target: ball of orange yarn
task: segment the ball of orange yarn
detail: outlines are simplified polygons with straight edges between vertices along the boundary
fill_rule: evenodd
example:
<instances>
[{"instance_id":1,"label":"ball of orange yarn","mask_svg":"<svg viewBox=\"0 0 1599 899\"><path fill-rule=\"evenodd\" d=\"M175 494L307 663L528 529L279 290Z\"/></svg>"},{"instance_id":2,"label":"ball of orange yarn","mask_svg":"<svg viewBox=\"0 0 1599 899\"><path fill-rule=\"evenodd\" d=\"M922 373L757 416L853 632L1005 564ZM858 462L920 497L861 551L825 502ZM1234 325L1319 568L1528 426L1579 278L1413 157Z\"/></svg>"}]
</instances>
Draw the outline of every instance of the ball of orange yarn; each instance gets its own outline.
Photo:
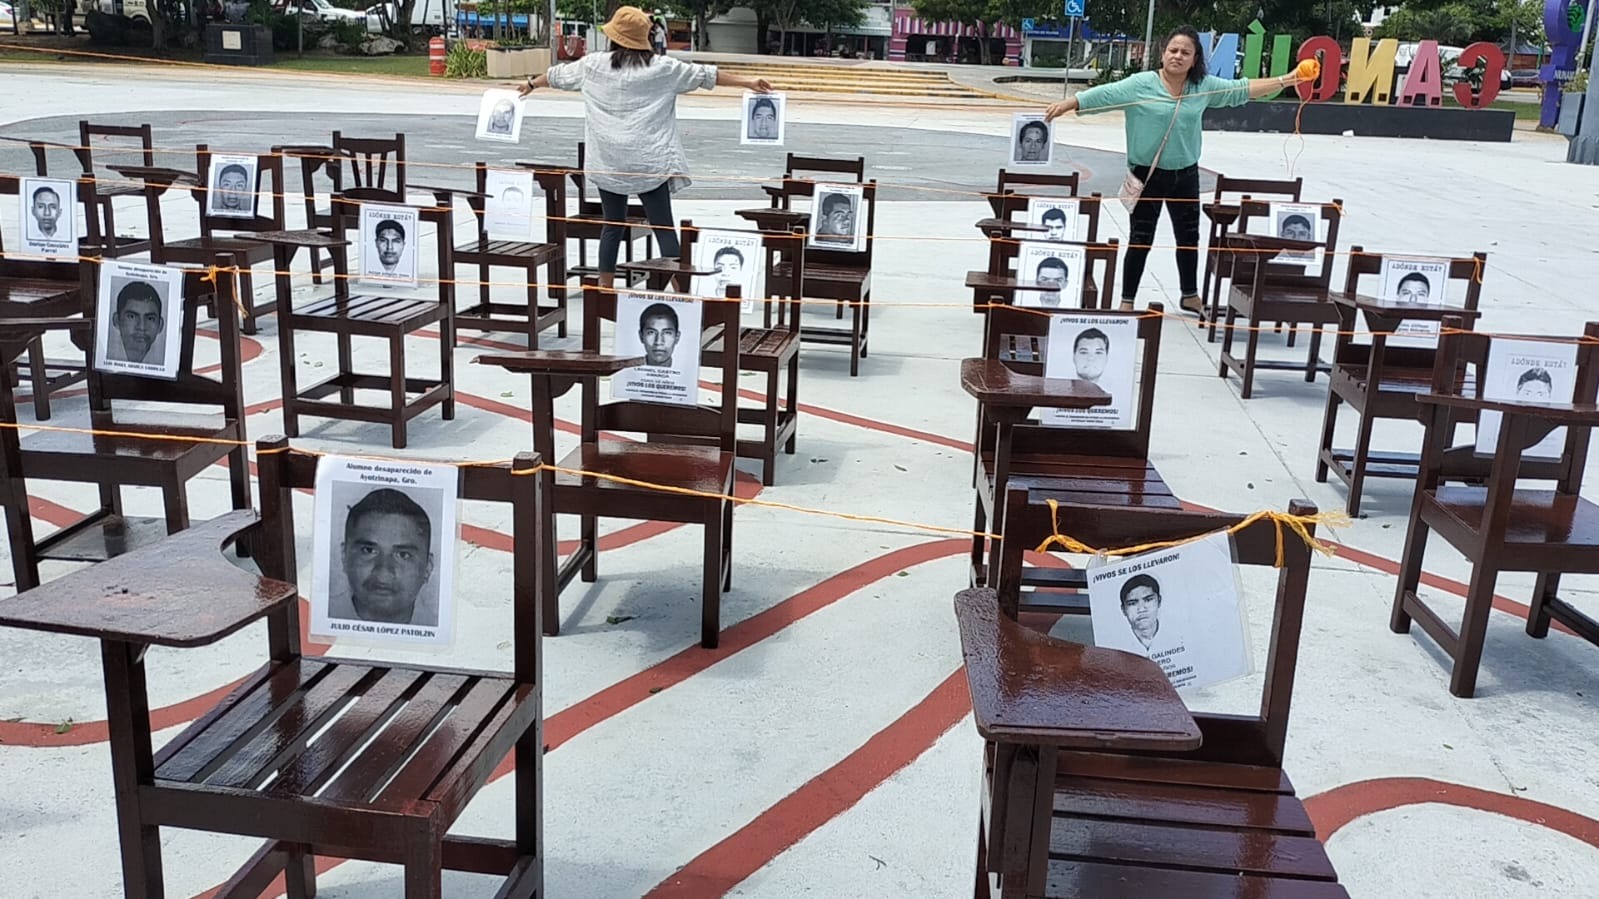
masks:
<instances>
[{"instance_id":1,"label":"ball of orange yarn","mask_svg":"<svg viewBox=\"0 0 1599 899\"><path fill-rule=\"evenodd\" d=\"M1320 63L1314 59L1305 59L1298 63L1296 72L1300 81L1308 81L1316 79L1319 75L1320 71Z\"/></svg>"}]
</instances>

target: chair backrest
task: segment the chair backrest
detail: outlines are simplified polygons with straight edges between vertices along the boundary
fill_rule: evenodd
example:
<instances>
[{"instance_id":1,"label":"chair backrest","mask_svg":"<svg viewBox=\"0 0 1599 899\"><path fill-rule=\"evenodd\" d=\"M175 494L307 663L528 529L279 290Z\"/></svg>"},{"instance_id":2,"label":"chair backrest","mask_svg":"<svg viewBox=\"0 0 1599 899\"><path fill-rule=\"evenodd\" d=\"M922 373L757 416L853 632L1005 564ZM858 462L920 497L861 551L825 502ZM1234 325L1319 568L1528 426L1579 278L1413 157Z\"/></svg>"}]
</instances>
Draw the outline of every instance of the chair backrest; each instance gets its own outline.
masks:
<instances>
[{"instance_id":1,"label":"chair backrest","mask_svg":"<svg viewBox=\"0 0 1599 899\"><path fill-rule=\"evenodd\" d=\"M251 188L256 204L256 214L247 218L216 215L212 214L212 195L217 185L209 183L212 154L207 144L199 144L196 149L196 173L200 181L192 193L199 205L200 220L202 236L210 237L214 231L241 232L279 231L286 229L286 187L282 154L275 149L269 153L254 156L256 163L254 183ZM158 229L152 225L152 240L157 239ZM260 210L264 200L268 212L263 215ZM158 221L158 214L152 213L152 222Z\"/></svg>"},{"instance_id":2,"label":"chair backrest","mask_svg":"<svg viewBox=\"0 0 1599 899\"><path fill-rule=\"evenodd\" d=\"M1040 424L1036 417L1012 432L1012 452L1022 454L1060 454L1148 458L1163 320L1163 304L1151 303L1149 313L1115 310L1096 310L1091 315L1109 320L1136 318L1138 338L1136 377L1137 413L1133 430L1084 429ZM1032 309L996 307L989 310L983 358L999 360L1018 373L1043 377L1049 349L1048 342L1051 317ZM983 428L979 440L979 452L992 450L995 436L991 429Z\"/></svg>"},{"instance_id":3,"label":"chair backrest","mask_svg":"<svg viewBox=\"0 0 1599 899\"><path fill-rule=\"evenodd\" d=\"M1427 429L1420 467L1419 489L1434 490L1441 481L1487 482L1491 496L1498 481L1513 486L1517 478L1556 482L1558 493L1575 494L1581 487L1592 427L1581 423L1567 427L1558 459L1524 458L1525 452L1563 426L1560 410L1575 406L1592 408L1599 393L1599 322L1588 322L1579 338L1544 335L1489 334L1467 331L1461 318L1445 316L1433 370L1431 394L1477 401L1460 405L1420 403L1419 415ZM1496 341L1533 340L1552 348L1574 344L1574 384L1570 403L1560 394L1533 401L1483 400L1491 382L1488 363ZM1477 453L1475 444L1452 446L1457 425L1472 422L1498 432L1492 457ZM1525 367L1528 374L1542 366L1530 360ZM1483 402L1498 411L1491 417ZM1562 374L1558 383L1572 382Z\"/></svg>"},{"instance_id":4,"label":"chair backrest","mask_svg":"<svg viewBox=\"0 0 1599 899\"><path fill-rule=\"evenodd\" d=\"M1086 267L1081 298L1062 307L1109 308L1116 298L1115 289L1119 243L1118 238L1111 238L1107 243L1096 243L1085 241L1061 241L1058 245L1082 247L1084 251ZM1009 236L995 235L990 237L990 274L1000 277L1015 277L1023 281L1033 281L1017 271L1025 232L1012 232ZM1006 294L996 294L990 301L999 302L1005 300ZM1087 289L1090 279L1093 283L1093 291Z\"/></svg>"},{"instance_id":5,"label":"chair backrest","mask_svg":"<svg viewBox=\"0 0 1599 899\"><path fill-rule=\"evenodd\" d=\"M736 287L729 290L729 302L701 302L701 331L697 335L680 334L678 347L700 353L702 378L719 369L720 378L714 401L701 400L696 406L661 404L622 399L602 401L599 394L609 386L593 381L585 383L582 398L581 439L586 443L598 442L601 431L645 433L654 436L685 438L692 442L713 443L726 453L736 451L738 354L741 302L735 301ZM609 322L613 329L628 326L617 322L618 296L622 293L648 293L641 291L607 291L585 278L583 344L585 352L602 353L602 322ZM722 335L722 350L715 365L706 363L707 355L702 347Z\"/></svg>"},{"instance_id":6,"label":"chair backrest","mask_svg":"<svg viewBox=\"0 0 1599 899\"><path fill-rule=\"evenodd\" d=\"M1300 641L1311 554L1310 546L1285 529L1280 535L1274 521L1263 518L1233 533L1234 564L1271 567L1277 561L1280 541L1282 563L1277 578L1274 609L1258 715L1193 714L1203 734L1203 746L1185 757L1276 767L1282 764ZM1243 516L1212 512L1082 505L1062 501L1054 520L1047 504L1049 488L1014 487L1007 491L997 590L1001 613L1015 619L1019 605L1024 554L1055 533L1054 527L1086 545L1110 549L1155 542L1187 540L1240 525ZM1316 507L1304 499L1289 502L1287 513L1298 516L1316 515ZM1315 526L1305 525L1313 536Z\"/></svg>"},{"instance_id":7,"label":"chair backrest","mask_svg":"<svg viewBox=\"0 0 1599 899\"><path fill-rule=\"evenodd\" d=\"M454 273L454 238L453 211L449 205L428 205L418 206L406 203L406 192L371 188L349 188L331 197L332 232L342 237L351 229L360 230L360 207L366 203L407 206L417 211L419 223L432 224L435 247L439 301L453 311L455 294ZM349 296L349 278L335 277L335 293L341 296ZM424 234L406 237L415 241L416 251L420 255ZM357 253L367 251L367 247L359 247ZM354 265L356 257L349 258L348 263ZM419 282L425 284L429 279L423 277Z\"/></svg>"},{"instance_id":8,"label":"chair backrest","mask_svg":"<svg viewBox=\"0 0 1599 899\"><path fill-rule=\"evenodd\" d=\"M1276 262L1274 254L1253 254L1267 256L1259 270L1266 285L1285 288L1298 288L1326 290L1330 284L1334 260L1336 256L1342 212L1342 199L1335 199L1319 205L1320 218L1325 227L1325 237L1316 241L1322 244L1324 256L1315 275L1306 275L1304 266ZM1251 199L1240 202L1240 216L1234 229L1236 233L1246 235L1256 233L1250 229L1260 221L1270 222L1270 201ZM1234 280L1239 286L1253 285L1257 269L1252 259L1241 259L1235 264Z\"/></svg>"},{"instance_id":9,"label":"chair backrest","mask_svg":"<svg viewBox=\"0 0 1599 899\"><path fill-rule=\"evenodd\" d=\"M332 150L348 164L349 180L340 179L338 186L344 190L356 188L385 190L404 195L406 188L405 138L403 133L397 133L391 138L361 138L345 137L339 130L332 133Z\"/></svg>"},{"instance_id":10,"label":"chair backrest","mask_svg":"<svg viewBox=\"0 0 1599 899\"><path fill-rule=\"evenodd\" d=\"M1103 196L1097 192L1083 197L1074 192L1069 195L1012 192L996 195L990 195L989 200L995 218L1007 221L1025 222L1029 201L1034 198L1045 199L1055 198L1077 200L1078 216L1086 222L1086 231L1081 227L1085 222L1078 222L1080 239L1091 243L1098 242L1099 223L1103 204ZM1041 236L1029 235L1024 231L1015 236L1024 239L1041 239ZM991 252L991 271L994 256Z\"/></svg>"},{"instance_id":11,"label":"chair backrest","mask_svg":"<svg viewBox=\"0 0 1599 899\"><path fill-rule=\"evenodd\" d=\"M242 422L245 418L242 382L242 360L239 330L239 297L237 275L225 270L234 263L232 256L220 255L214 261L215 270L186 269L182 282L183 322L177 323L180 327L178 368L176 380L157 379L116 372L102 372L91 366L87 378L91 414L98 420L115 421L115 401L213 407L199 411L222 414L229 422ZM220 361L210 373L195 364L196 340L201 327L202 308L209 306L215 314ZM93 311L103 267L97 262L85 261L85 305ZM96 316L95 328L114 327Z\"/></svg>"},{"instance_id":12,"label":"chair backrest","mask_svg":"<svg viewBox=\"0 0 1599 899\"><path fill-rule=\"evenodd\" d=\"M156 165L153 144L153 133L150 125L126 126L92 123L87 120L79 120L79 138L80 144L78 157L85 176L95 177L95 157L98 152L102 164L110 157L110 162L121 165L130 165L134 164L152 167ZM135 156L137 160L127 158ZM129 145L136 142L136 147Z\"/></svg>"},{"instance_id":13,"label":"chair backrest","mask_svg":"<svg viewBox=\"0 0 1599 899\"><path fill-rule=\"evenodd\" d=\"M845 159L803 156L791 152L787 154L785 169L779 185L765 187L773 209L794 210L793 199L812 197L817 183L865 183L865 158Z\"/></svg>"},{"instance_id":14,"label":"chair backrest","mask_svg":"<svg viewBox=\"0 0 1599 899\"><path fill-rule=\"evenodd\" d=\"M1480 251L1468 257L1427 257L1448 260L1440 285L1429 285L1439 293L1427 299L1430 304L1447 304L1470 312L1478 309L1487 254ZM1352 300L1359 295L1378 297L1382 288L1380 281L1386 260L1412 258L1417 254L1385 254L1368 252L1359 244L1350 248L1343 295ZM1346 305L1338 307L1342 321L1335 343L1334 359L1337 364L1364 364L1370 360L1374 350L1375 339L1369 334L1356 335L1366 323L1356 309ZM1408 367L1431 368L1437 348L1406 345L1395 346L1384 335L1380 363ZM1475 316L1463 316L1464 327L1470 329L1475 321Z\"/></svg>"},{"instance_id":15,"label":"chair backrest","mask_svg":"<svg viewBox=\"0 0 1599 899\"><path fill-rule=\"evenodd\" d=\"M524 165L521 169L532 174L534 182L543 193L545 233L543 242L559 245L564 245L566 209L566 182L565 173L551 169ZM487 197L488 179L491 168L500 168L479 160L475 165L476 195L466 198L476 220L479 248L486 248L489 238L487 227Z\"/></svg>"},{"instance_id":16,"label":"chair backrest","mask_svg":"<svg viewBox=\"0 0 1599 899\"><path fill-rule=\"evenodd\" d=\"M799 332L799 316L803 301L804 268L806 256L805 239L806 233L803 228L795 228L793 232L760 231L762 255L774 262L765 267L764 296L755 298L767 307L776 304L784 309L779 321L786 321L788 330ZM682 259L693 261L700 230L689 218L680 222L681 247ZM676 277L674 289L687 292L691 286L681 277ZM785 262L790 263L785 271L786 277L776 278L777 266ZM754 265L756 260L750 259L745 264Z\"/></svg>"},{"instance_id":17,"label":"chair backrest","mask_svg":"<svg viewBox=\"0 0 1599 899\"><path fill-rule=\"evenodd\" d=\"M1006 217L999 207L998 200L1010 194L1058 197L1075 197L1079 195L1081 175L1079 171L1063 174L1021 171L1011 172L1001 168L998 172L998 181L995 193L989 196L989 200L994 209L995 217L1002 218Z\"/></svg>"},{"instance_id":18,"label":"chair backrest","mask_svg":"<svg viewBox=\"0 0 1599 899\"><path fill-rule=\"evenodd\" d=\"M1236 200L1269 198L1299 202L1302 195L1303 177L1286 180L1258 179L1248 178L1233 178L1218 173L1213 198L1215 202L1222 203Z\"/></svg>"},{"instance_id":19,"label":"chair backrest","mask_svg":"<svg viewBox=\"0 0 1599 899\"><path fill-rule=\"evenodd\" d=\"M865 240L863 253L823 248L813 245L807 250L807 263L813 265L831 265L859 269L871 269L875 240L875 220L878 184L875 180L864 182L862 189L862 205L865 210ZM861 227L862 215L857 211L855 227ZM815 182L805 184L808 189L814 190Z\"/></svg>"},{"instance_id":20,"label":"chair backrest","mask_svg":"<svg viewBox=\"0 0 1599 899\"><path fill-rule=\"evenodd\" d=\"M521 683L536 684L541 680L542 601L538 567L543 541L550 537L541 526L539 478L534 476L540 459L536 454L523 452L508 464L459 466L459 494L463 500L510 502L513 547L511 604L514 677ZM318 455L291 448L287 439L277 436L257 441L261 517L260 538L255 545L257 561L264 575L290 583L298 583L294 492L314 490ZM283 661L301 653L298 603L290 603L269 618L269 643L273 659ZM458 535L448 534L440 540L445 552L453 553Z\"/></svg>"}]
</instances>

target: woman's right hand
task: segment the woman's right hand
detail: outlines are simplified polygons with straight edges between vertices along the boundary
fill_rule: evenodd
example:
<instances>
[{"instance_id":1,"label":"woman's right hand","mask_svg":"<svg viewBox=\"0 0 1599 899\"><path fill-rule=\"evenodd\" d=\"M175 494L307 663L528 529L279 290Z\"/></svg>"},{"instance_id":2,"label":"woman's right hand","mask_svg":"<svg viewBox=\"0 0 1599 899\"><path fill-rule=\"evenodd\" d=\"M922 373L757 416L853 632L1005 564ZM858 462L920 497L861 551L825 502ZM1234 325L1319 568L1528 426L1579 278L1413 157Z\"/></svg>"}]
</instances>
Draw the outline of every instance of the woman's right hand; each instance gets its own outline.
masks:
<instances>
[{"instance_id":1,"label":"woman's right hand","mask_svg":"<svg viewBox=\"0 0 1599 899\"><path fill-rule=\"evenodd\" d=\"M1067 113L1075 111L1078 107L1077 99L1074 97L1062 100L1052 104L1048 108L1045 115L1045 121L1050 122L1059 117Z\"/></svg>"},{"instance_id":2,"label":"woman's right hand","mask_svg":"<svg viewBox=\"0 0 1599 899\"><path fill-rule=\"evenodd\" d=\"M535 89L531 81L532 80L525 80L518 88L517 92L519 98L525 98Z\"/></svg>"}]
</instances>

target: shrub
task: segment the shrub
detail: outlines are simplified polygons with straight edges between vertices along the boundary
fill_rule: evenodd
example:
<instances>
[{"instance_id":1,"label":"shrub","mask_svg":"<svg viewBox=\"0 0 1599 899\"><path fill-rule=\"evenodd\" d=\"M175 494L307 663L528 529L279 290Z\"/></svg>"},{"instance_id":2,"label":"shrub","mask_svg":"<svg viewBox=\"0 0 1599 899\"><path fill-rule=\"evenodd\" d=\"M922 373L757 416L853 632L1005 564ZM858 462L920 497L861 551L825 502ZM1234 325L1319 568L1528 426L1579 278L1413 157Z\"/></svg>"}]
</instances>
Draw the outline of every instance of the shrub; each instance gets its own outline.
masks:
<instances>
[{"instance_id":1,"label":"shrub","mask_svg":"<svg viewBox=\"0 0 1599 899\"><path fill-rule=\"evenodd\" d=\"M450 47L446 56L446 77L457 78L481 78L487 76L487 60L486 51L481 49L474 50L464 42L455 42Z\"/></svg>"}]
</instances>

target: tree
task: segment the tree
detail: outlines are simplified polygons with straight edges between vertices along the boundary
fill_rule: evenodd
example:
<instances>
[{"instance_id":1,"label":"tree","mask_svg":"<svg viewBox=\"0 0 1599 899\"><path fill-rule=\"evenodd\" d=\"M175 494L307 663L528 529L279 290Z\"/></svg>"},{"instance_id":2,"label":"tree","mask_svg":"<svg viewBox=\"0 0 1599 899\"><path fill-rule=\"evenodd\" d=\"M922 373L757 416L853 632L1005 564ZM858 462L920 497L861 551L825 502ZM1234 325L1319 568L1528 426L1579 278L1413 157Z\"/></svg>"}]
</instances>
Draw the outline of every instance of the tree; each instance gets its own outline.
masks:
<instances>
[{"instance_id":1,"label":"tree","mask_svg":"<svg viewBox=\"0 0 1599 899\"><path fill-rule=\"evenodd\" d=\"M727 12L736 4L731 0L674 0L664 7L675 17L690 19L693 24L696 49L706 51L713 49L710 42L707 25L710 20Z\"/></svg>"},{"instance_id":2,"label":"tree","mask_svg":"<svg viewBox=\"0 0 1599 899\"><path fill-rule=\"evenodd\" d=\"M761 51L765 52L767 28L774 28L778 30L781 41L786 42L786 33L802 23L830 32L833 27L856 27L865 20L865 12L871 0L787 0L749 0L746 4L757 14L757 33Z\"/></svg>"}]
</instances>

